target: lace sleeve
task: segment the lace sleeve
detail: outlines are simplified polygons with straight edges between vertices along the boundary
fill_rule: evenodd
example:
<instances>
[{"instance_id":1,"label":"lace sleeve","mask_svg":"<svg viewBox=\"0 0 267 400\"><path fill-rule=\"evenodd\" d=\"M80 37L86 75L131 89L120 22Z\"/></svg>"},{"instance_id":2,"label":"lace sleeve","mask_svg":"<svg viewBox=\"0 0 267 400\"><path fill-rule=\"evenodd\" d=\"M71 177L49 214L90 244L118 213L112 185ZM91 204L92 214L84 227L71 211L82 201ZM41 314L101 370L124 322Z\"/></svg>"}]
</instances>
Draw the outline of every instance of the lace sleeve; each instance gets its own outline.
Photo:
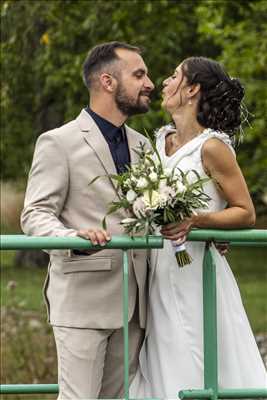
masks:
<instances>
[{"instance_id":1,"label":"lace sleeve","mask_svg":"<svg viewBox=\"0 0 267 400\"><path fill-rule=\"evenodd\" d=\"M166 134L170 133L175 131L175 127L171 124L169 124L164 126L163 126L155 131L155 135L156 139L157 140L161 138L165 138Z\"/></svg>"},{"instance_id":2,"label":"lace sleeve","mask_svg":"<svg viewBox=\"0 0 267 400\"><path fill-rule=\"evenodd\" d=\"M173 125L171 124L169 124L162 127L155 131L156 145L158 151L161 151L164 146L165 148L165 138L167 134L171 132L175 132L175 129Z\"/></svg>"}]
</instances>

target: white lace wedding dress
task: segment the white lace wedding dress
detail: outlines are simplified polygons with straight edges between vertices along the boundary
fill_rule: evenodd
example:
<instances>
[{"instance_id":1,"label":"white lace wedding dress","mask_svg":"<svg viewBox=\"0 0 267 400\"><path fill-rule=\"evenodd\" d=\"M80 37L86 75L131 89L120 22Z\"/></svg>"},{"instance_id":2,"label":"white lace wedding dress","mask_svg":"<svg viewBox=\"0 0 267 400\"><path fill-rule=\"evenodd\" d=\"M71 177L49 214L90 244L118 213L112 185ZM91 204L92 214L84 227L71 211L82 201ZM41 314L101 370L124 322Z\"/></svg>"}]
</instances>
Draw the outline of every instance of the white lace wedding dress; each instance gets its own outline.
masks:
<instances>
[{"instance_id":1,"label":"white lace wedding dress","mask_svg":"<svg viewBox=\"0 0 267 400\"><path fill-rule=\"evenodd\" d=\"M163 398L172 399L177 398L179 391L183 389L199 389L204 387L203 374L202 293L202 264L204 252L204 242L187 242L186 247L193 259L192 263L183 268L179 268L175 259L171 242L165 240L164 249L152 251L149 290L149 305L146 338L140 353L140 362L138 371L130 387L130 398ZM218 354L219 388L245 388L266 387L266 371L260 355L244 309L237 284L225 257L221 256L213 246L212 251L215 258L217 275ZM172 128L168 126L161 128L157 135L157 147L165 166L172 168L176 165L184 171L195 168L202 177L206 177L201 160L201 147L206 140L213 137L218 138L231 147L230 141L227 135L207 129L201 134L186 144L170 157L165 154L165 136ZM225 202L218 193L214 184L210 180L205 186L205 191L212 199L209 203L209 211L218 211L225 207Z\"/></svg>"}]
</instances>

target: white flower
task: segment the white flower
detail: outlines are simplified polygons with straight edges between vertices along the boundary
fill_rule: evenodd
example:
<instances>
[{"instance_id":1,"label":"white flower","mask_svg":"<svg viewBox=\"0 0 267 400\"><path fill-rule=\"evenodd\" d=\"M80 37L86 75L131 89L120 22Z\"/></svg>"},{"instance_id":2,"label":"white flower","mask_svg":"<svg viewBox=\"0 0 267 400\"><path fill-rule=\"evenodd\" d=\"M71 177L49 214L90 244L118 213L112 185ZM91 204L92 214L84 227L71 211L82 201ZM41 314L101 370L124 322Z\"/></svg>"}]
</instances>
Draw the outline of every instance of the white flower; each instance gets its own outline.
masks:
<instances>
[{"instance_id":1,"label":"white flower","mask_svg":"<svg viewBox=\"0 0 267 400\"><path fill-rule=\"evenodd\" d=\"M186 187L182 182L178 180L176 183L176 188L178 192L179 193L183 193L186 189Z\"/></svg>"},{"instance_id":2,"label":"white flower","mask_svg":"<svg viewBox=\"0 0 267 400\"><path fill-rule=\"evenodd\" d=\"M149 175L149 179L153 182L156 182L158 178L158 176L155 172L151 172Z\"/></svg>"},{"instance_id":3,"label":"white flower","mask_svg":"<svg viewBox=\"0 0 267 400\"><path fill-rule=\"evenodd\" d=\"M165 186L160 192L160 205L161 207L165 206L168 202L170 200L176 197L176 192L173 188L169 186Z\"/></svg>"},{"instance_id":4,"label":"white flower","mask_svg":"<svg viewBox=\"0 0 267 400\"><path fill-rule=\"evenodd\" d=\"M159 191L161 194L163 190L164 191L167 186L167 182L166 179L161 179L159 185Z\"/></svg>"},{"instance_id":5,"label":"white flower","mask_svg":"<svg viewBox=\"0 0 267 400\"><path fill-rule=\"evenodd\" d=\"M165 168L164 170L164 174L166 177L170 177L172 174L173 170L170 168Z\"/></svg>"},{"instance_id":6,"label":"white flower","mask_svg":"<svg viewBox=\"0 0 267 400\"><path fill-rule=\"evenodd\" d=\"M129 203L132 203L134 201L137 196L137 194L131 189L127 192L126 197Z\"/></svg>"},{"instance_id":7,"label":"white flower","mask_svg":"<svg viewBox=\"0 0 267 400\"><path fill-rule=\"evenodd\" d=\"M176 192L172 187L168 186L166 186L162 192L162 194L166 195L169 198L174 198L176 196Z\"/></svg>"},{"instance_id":8,"label":"white flower","mask_svg":"<svg viewBox=\"0 0 267 400\"><path fill-rule=\"evenodd\" d=\"M135 172L139 169L139 165L137 164L135 164L131 166L132 171Z\"/></svg>"},{"instance_id":9,"label":"white flower","mask_svg":"<svg viewBox=\"0 0 267 400\"><path fill-rule=\"evenodd\" d=\"M139 197L134 201L133 206L133 211L136 216L136 217L140 218L145 212L146 205L145 204L142 197Z\"/></svg>"},{"instance_id":10,"label":"white flower","mask_svg":"<svg viewBox=\"0 0 267 400\"><path fill-rule=\"evenodd\" d=\"M160 204L160 196L158 192L154 190L150 191L145 191L143 197L145 205L150 209L156 209Z\"/></svg>"},{"instance_id":11,"label":"white flower","mask_svg":"<svg viewBox=\"0 0 267 400\"><path fill-rule=\"evenodd\" d=\"M164 207L166 204L168 200L168 195L164 193L162 193L161 195L160 193L159 199L159 203L160 207Z\"/></svg>"},{"instance_id":12,"label":"white flower","mask_svg":"<svg viewBox=\"0 0 267 400\"><path fill-rule=\"evenodd\" d=\"M137 188L142 189L146 188L148 184L148 181L143 177L142 177L138 179L137 184Z\"/></svg>"}]
</instances>

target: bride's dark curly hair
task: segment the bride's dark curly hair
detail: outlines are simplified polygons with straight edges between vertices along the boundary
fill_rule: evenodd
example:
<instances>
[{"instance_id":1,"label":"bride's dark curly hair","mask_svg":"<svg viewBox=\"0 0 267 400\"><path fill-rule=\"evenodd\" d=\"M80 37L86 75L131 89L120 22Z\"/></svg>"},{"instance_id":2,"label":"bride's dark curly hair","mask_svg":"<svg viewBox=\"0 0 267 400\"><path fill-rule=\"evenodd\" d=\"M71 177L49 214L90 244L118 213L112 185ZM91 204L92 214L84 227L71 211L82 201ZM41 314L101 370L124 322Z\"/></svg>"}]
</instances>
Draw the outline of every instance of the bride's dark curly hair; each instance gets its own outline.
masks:
<instances>
[{"instance_id":1,"label":"bride's dark curly hair","mask_svg":"<svg viewBox=\"0 0 267 400\"><path fill-rule=\"evenodd\" d=\"M245 91L239 80L235 78L231 78L219 63L204 57L191 57L184 60L182 64L182 69L183 73L186 77L189 84L199 83L201 96L198 104L197 119L202 126L225 132L230 136L234 136L236 132L240 131L242 120L242 101Z\"/></svg>"}]
</instances>

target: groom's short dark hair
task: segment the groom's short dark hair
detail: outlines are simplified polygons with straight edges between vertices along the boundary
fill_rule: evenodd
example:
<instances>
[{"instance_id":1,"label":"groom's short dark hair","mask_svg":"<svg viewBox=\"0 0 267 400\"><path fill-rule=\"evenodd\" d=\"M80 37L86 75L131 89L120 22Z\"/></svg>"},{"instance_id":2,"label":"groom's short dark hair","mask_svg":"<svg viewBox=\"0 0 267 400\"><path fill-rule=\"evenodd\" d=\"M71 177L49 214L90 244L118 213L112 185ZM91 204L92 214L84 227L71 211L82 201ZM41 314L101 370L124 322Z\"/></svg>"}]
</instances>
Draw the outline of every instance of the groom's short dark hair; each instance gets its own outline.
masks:
<instances>
[{"instance_id":1,"label":"groom's short dark hair","mask_svg":"<svg viewBox=\"0 0 267 400\"><path fill-rule=\"evenodd\" d=\"M115 41L104 43L96 46L90 50L83 65L83 78L84 82L89 90L92 86L96 73L99 73L102 69L110 64L120 60L119 56L115 52L116 49L124 49L136 52L141 54L141 50L137 47L130 45L126 43Z\"/></svg>"}]
</instances>

